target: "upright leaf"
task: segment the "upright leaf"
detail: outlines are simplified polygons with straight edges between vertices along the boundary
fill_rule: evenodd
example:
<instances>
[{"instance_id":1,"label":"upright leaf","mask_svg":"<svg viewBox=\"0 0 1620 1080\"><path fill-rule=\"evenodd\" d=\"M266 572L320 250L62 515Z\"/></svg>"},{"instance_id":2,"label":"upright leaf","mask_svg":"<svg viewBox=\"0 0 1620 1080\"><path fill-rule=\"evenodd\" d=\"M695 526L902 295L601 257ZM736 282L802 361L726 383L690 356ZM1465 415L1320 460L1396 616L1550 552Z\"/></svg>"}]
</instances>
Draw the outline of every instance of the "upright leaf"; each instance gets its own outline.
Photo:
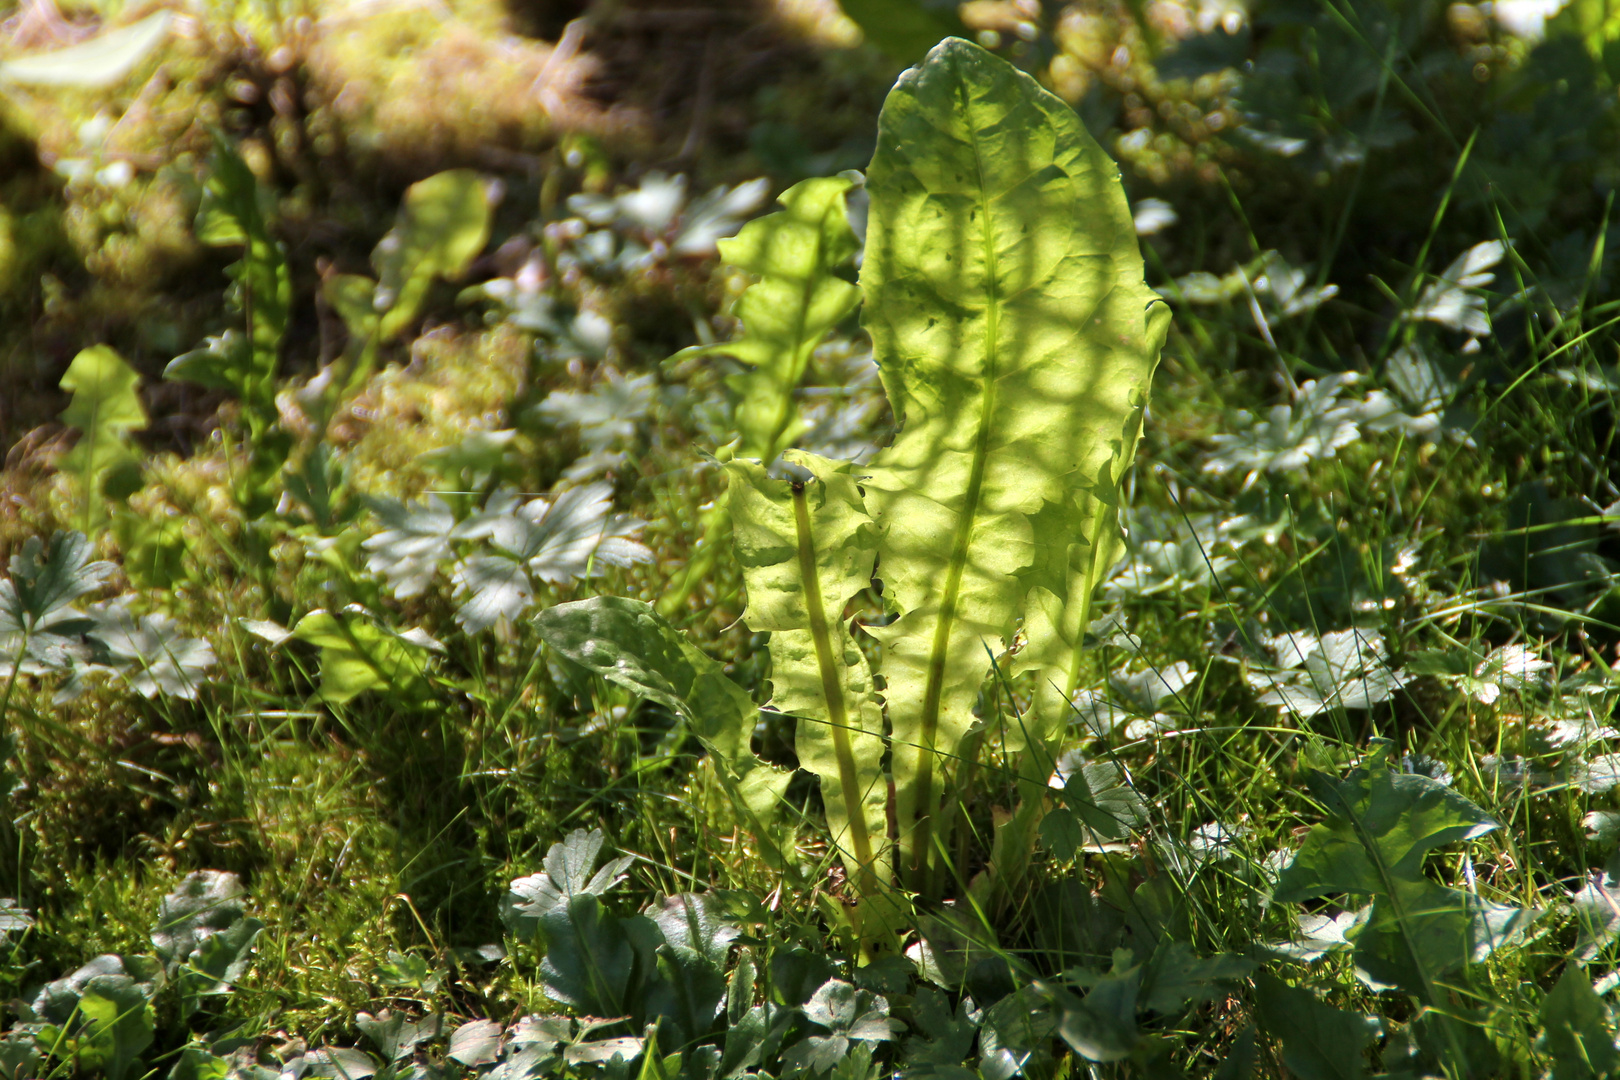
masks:
<instances>
[{"instance_id":1,"label":"upright leaf","mask_svg":"<svg viewBox=\"0 0 1620 1080\"><path fill-rule=\"evenodd\" d=\"M164 376L230 390L240 398L251 438L258 440L276 422L275 377L281 340L287 326L291 300L290 274L278 243L270 236L267 219L261 203L259 182L239 153L222 138L218 140L195 227L198 240L212 246L243 246L243 257L227 269L237 286L236 300L247 322L247 338L230 332L170 362Z\"/></svg>"},{"instance_id":2,"label":"upright leaf","mask_svg":"<svg viewBox=\"0 0 1620 1080\"><path fill-rule=\"evenodd\" d=\"M799 718L795 742L800 766L819 777L829 830L850 874L866 896L874 895L889 877L886 818L887 784L883 771L883 718L867 662L842 615L847 603L871 584L877 539L850 465L790 450L788 458L814 475L814 483L788 483L769 479L762 465L740 460L728 463L735 549L749 593L744 619L751 630L771 632L773 707Z\"/></svg>"},{"instance_id":3,"label":"upright leaf","mask_svg":"<svg viewBox=\"0 0 1620 1080\"><path fill-rule=\"evenodd\" d=\"M832 273L855 253L859 245L845 214L844 199L853 184L843 177L805 179L779 197L784 210L749 222L736 237L718 242L719 251L726 263L760 278L744 292L735 309L747 333L740 340L684 350L682 355L728 354L752 366L752 371L730 377L727 384L741 396L735 419L743 440L737 456L771 462L804 428L793 397L816 346L860 301L860 290Z\"/></svg>"},{"instance_id":4,"label":"upright leaf","mask_svg":"<svg viewBox=\"0 0 1620 1080\"><path fill-rule=\"evenodd\" d=\"M376 333L384 342L395 337L415 318L434 279L458 277L489 241L490 205L485 182L474 170L443 171L408 188L394 228L378 245L371 260L379 278L372 305L381 314Z\"/></svg>"},{"instance_id":5,"label":"upright leaf","mask_svg":"<svg viewBox=\"0 0 1620 1080\"><path fill-rule=\"evenodd\" d=\"M243 256L226 270L235 282L234 298L246 324L246 335L231 330L170 361L163 376L226 390L238 396L247 433L248 467L234 482L236 500L252 518L274 509L279 472L291 448L291 437L279 429L275 382L281 344L288 325L292 294L289 270L280 245L271 235L261 186L242 156L220 135L194 229L200 242L213 246L243 246Z\"/></svg>"},{"instance_id":6,"label":"upright leaf","mask_svg":"<svg viewBox=\"0 0 1620 1080\"><path fill-rule=\"evenodd\" d=\"M970 725L989 650L1003 649L1028 603L1026 663L1060 694L1038 714L1055 729L1063 693L1074 688L1089 595L1116 548L1118 485L1134 449L1168 311L1146 286L1132 220L1115 167L1068 106L1011 66L966 41L951 38L900 79L885 104L868 181L871 203L861 283L865 294L864 319L900 431L870 468L866 501L880 527L880 576L899 621L872 631L883 640L902 848L913 874L930 858L932 824L946 774Z\"/></svg>"},{"instance_id":7,"label":"upright leaf","mask_svg":"<svg viewBox=\"0 0 1620 1080\"><path fill-rule=\"evenodd\" d=\"M83 500L76 524L85 532L92 534L107 523L108 515L105 498L109 481L118 480L117 472L139 469L138 459L129 441L131 433L146 427L148 419L137 393L138 375L112 348L100 344L78 352L61 379L60 386L73 397L60 416L63 423L81 431L77 444L58 461L60 470L75 477Z\"/></svg>"}]
</instances>

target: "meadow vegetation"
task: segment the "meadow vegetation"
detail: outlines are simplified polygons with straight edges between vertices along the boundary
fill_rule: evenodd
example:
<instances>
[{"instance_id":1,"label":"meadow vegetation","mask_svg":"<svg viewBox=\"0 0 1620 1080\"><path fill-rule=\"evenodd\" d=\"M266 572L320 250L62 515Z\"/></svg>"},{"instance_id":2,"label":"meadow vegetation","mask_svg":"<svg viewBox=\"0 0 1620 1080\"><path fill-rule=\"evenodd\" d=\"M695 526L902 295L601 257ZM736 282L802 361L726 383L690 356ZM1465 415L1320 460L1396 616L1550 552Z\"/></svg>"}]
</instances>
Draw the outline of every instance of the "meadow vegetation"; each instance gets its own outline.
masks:
<instances>
[{"instance_id":1,"label":"meadow vegetation","mask_svg":"<svg viewBox=\"0 0 1620 1080\"><path fill-rule=\"evenodd\" d=\"M654 3L23 0L0 8L0 989L0 1077L577 1077L581 1080L1065 1080L1070 1077L1596 1077L1620 1074L1620 488L1614 479L1620 290L1609 238L1620 165L1620 24L1600 0L1482 5L1411 0L886 0Z\"/></svg>"}]
</instances>

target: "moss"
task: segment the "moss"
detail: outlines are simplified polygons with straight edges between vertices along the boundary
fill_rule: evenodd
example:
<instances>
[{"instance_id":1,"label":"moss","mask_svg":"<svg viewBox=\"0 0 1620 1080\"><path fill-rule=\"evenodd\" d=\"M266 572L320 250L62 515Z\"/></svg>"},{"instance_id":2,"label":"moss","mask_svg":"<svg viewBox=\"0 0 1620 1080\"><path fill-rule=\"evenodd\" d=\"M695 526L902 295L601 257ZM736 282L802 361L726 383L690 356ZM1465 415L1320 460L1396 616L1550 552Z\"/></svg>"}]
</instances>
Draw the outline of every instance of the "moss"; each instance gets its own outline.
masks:
<instances>
[{"instance_id":1,"label":"moss","mask_svg":"<svg viewBox=\"0 0 1620 1080\"><path fill-rule=\"evenodd\" d=\"M407 366L392 365L380 371L335 426L338 440L352 444L352 478L357 489L377 492L399 490L416 471L412 463L423 453L459 443L471 432L509 427L505 410L518 392L527 373L529 346L523 335L503 327L485 332L470 332L446 326L428 332L411 345L411 361Z\"/></svg>"},{"instance_id":2,"label":"moss","mask_svg":"<svg viewBox=\"0 0 1620 1080\"><path fill-rule=\"evenodd\" d=\"M606 133L621 125L587 98L584 87L594 71L590 60L571 46L558 47L500 32L490 5L462 3L450 9L407 8L359 17L334 9L315 23L307 60L312 89L320 103L310 124L317 147L334 148L340 137L354 156L420 173L464 161L497 163L499 150L539 150L558 130L585 130Z\"/></svg>"}]
</instances>

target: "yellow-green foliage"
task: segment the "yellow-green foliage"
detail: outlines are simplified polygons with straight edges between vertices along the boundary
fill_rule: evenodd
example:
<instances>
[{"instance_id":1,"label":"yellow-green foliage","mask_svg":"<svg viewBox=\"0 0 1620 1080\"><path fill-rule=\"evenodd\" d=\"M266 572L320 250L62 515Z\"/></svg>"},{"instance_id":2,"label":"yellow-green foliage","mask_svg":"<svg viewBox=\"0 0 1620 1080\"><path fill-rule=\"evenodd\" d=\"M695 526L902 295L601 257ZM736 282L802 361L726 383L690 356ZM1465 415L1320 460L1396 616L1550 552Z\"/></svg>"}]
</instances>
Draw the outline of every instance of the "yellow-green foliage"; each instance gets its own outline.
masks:
<instances>
[{"instance_id":1,"label":"yellow-green foliage","mask_svg":"<svg viewBox=\"0 0 1620 1080\"><path fill-rule=\"evenodd\" d=\"M445 327L424 335L411 345L412 362L407 366L391 365L380 372L334 423L333 436L353 445L351 478L357 490L381 492L397 490L420 454L459 443L472 431L510 427L505 412L527 373L529 344L521 334L504 327L473 335Z\"/></svg>"},{"instance_id":2,"label":"yellow-green foliage","mask_svg":"<svg viewBox=\"0 0 1620 1080\"><path fill-rule=\"evenodd\" d=\"M603 118L581 93L592 66L582 55L502 32L497 4L464 1L460 3L402 7L384 12L348 13L334 6L317 21L307 59L309 78L326 103L320 126L340 128L351 150L382 155L393 161L427 163L471 159L479 149L493 146L535 148L555 129L602 129Z\"/></svg>"}]
</instances>

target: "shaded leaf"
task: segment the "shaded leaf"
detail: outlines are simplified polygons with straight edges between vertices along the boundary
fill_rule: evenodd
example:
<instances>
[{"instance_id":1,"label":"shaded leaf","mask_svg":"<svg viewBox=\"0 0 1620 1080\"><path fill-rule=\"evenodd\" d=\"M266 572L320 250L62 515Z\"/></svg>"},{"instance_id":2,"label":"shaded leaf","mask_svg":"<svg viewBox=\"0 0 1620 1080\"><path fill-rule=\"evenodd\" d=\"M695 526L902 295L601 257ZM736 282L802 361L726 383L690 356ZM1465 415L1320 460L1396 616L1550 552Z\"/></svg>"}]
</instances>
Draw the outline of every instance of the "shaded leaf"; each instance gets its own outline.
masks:
<instances>
[{"instance_id":1,"label":"shaded leaf","mask_svg":"<svg viewBox=\"0 0 1620 1080\"><path fill-rule=\"evenodd\" d=\"M1384 891L1391 877L1413 880L1420 876L1423 857L1436 846L1480 836L1498 827L1496 822L1456 791L1425 776L1391 771L1381 749L1339 783L1318 773L1312 774L1312 788L1333 817L1311 828L1298 852L1282 873L1274 896L1279 901L1295 901L1337 893L1375 893Z\"/></svg>"},{"instance_id":2,"label":"shaded leaf","mask_svg":"<svg viewBox=\"0 0 1620 1080\"><path fill-rule=\"evenodd\" d=\"M376 1016L361 1011L356 1015L355 1024L373 1043L381 1053L385 1061L397 1061L410 1054L420 1042L437 1038L442 1034L443 1016L435 1012L419 1020L412 1020L402 1013L383 1009Z\"/></svg>"},{"instance_id":3,"label":"shaded leaf","mask_svg":"<svg viewBox=\"0 0 1620 1080\"><path fill-rule=\"evenodd\" d=\"M146 995L130 976L97 976L86 984L78 1001L79 1013L85 1024L82 1032L73 1041L73 1054L81 1067L104 1070L108 1080L121 1080L137 1068L139 1055L154 1041L154 1028Z\"/></svg>"},{"instance_id":4,"label":"shaded leaf","mask_svg":"<svg viewBox=\"0 0 1620 1080\"><path fill-rule=\"evenodd\" d=\"M1542 1001L1539 1017L1542 1028L1537 1044L1553 1057L1553 1068L1548 1074L1549 1080L1581 1080L1609 1076L1620 1070L1620 1050L1616 1049L1615 1038L1608 1010L1581 966L1572 961L1567 964L1558 982Z\"/></svg>"},{"instance_id":5,"label":"shaded leaf","mask_svg":"<svg viewBox=\"0 0 1620 1080\"><path fill-rule=\"evenodd\" d=\"M1255 977L1255 997L1261 1024L1267 1033L1282 1042L1282 1062L1301 1080L1359 1080L1366 1075L1364 1049L1377 1032L1377 1022L1371 1017L1342 1010L1319 1001L1309 990L1289 986L1263 971Z\"/></svg>"},{"instance_id":6,"label":"shaded leaf","mask_svg":"<svg viewBox=\"0 0 1620 1080\"><path fill-rule=\"evenodd\" d=\"M924 0L839 0L844 13L859 25L866 38L897 64L915 64L943 39L964 31L950 6L928 3Z\"/></svg>"},{"instance_id":7,"label":"shaded leaf","mask_svg":"<svg viewBox=\"0 0 1620 1080\"><path fill-rule=\"evenodd\" d=\"M541 966L541 983L547 995L588 1015L617 1016L627 1012L627 996L634 965L632 944L619 920L609 913L594 894L584 892L572 895L537 918L538 929L548 948Z\"/></svg>"},{"instance_id":8,"label":"shaded leaf","mask_svg":"<svg viewBox=\"0 0 1620 1080\"><path fill-rule=\"evenodd\" d=\"M1541 910L1494 903L1468 891L1448 888L1425 879L1395 879L1391 890L1377 897L1365 925L1356 932L1354 957L1359 978L1376 988L1399 987L1422 997L1432 996L1436 980L1489 957L1495 950L1518 940L1541 915Z\"/></svg>"}]
</instances>

